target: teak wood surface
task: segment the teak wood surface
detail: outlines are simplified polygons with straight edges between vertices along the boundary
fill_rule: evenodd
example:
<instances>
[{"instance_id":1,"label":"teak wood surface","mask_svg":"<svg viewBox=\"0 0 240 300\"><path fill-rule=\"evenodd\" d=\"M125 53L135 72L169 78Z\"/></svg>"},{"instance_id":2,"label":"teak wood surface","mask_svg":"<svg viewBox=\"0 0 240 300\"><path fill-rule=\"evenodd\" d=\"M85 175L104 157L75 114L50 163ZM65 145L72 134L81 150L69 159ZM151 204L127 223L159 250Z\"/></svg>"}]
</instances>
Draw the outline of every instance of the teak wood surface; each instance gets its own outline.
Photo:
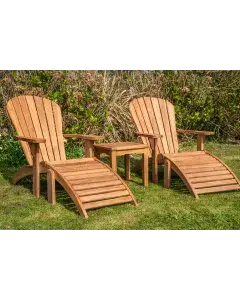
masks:
<instances>
[{"instance_id":1,"label":"teak wood surface","mask_svg":"<svg viewBox=\"0 0 240 300\"><path fill-rule=\"evenodd\" d=\"M101 136L73 134L63 134L62 127L62 119L61 110L59 105L45 98L28 95L22 95L9 100L7 104L7 110L18 135L16 138L20 141L28 163L30 165L21 167L12 180L14 184L26 176L33 176L33 192L38 198L40 193L40 173L47 173L48 191L48 199L49 203L56 204L55 181L57 180L65 189L76 205L78 210L83 217L87 217L87 209L122 203L130 203L137 205L135 198L123 180L109 167L93 157L93 147L94 141L104 139ZM82 138L85 142L85 154L86 158L66 160L64 142L69 138Z\"/></svg>"},{"instance_id":2,"label":"teak wood surface","mask_svg":"<svg viewBox=\"0 0 240 300\"><path fill-rule=\"evenodd\" d=\"M220 159L205 151L204 150L204 141L206 136L215 134L213 132L176 129L176 124L174 108L172 103L163 99L146 97L144 98L137 98L132 100L129 107L132 117L138 131L137 135L139 135L143 143L149 147L149 156L152 157L152 179L154 183L158 183L158 164L164 163L164 186L170 189L171 175L171 170L175 171L184 182L192 195L197 198L199 194L233 190L239 190L240 186L239 181L230 168L223 163ZM197 135L197 151L178 153L178 134L193 134Z\"/></svg>"},{"instance_id":3,"label":"teak wood surface","mask_svg":"<svg viewBox=\"0 0 240 300\"><path fill-rule=\"evenodd\" d=\"M117 157L120 156L124 156L125 173L125 177L126 181L131 179L130 170L130 155L133 154L142 154L143 159L142 168L142 178L143 184L144 186L148 186L148 159L149 153L148 146L144 144L131 142L117 142L113 143L103 143L94 145L94 149L96 157L100 160L101 153L104 153L109 155L110 156L110 160L111 168L115 171L113 172L117 172Z\"/></svg>"}]
</instances>

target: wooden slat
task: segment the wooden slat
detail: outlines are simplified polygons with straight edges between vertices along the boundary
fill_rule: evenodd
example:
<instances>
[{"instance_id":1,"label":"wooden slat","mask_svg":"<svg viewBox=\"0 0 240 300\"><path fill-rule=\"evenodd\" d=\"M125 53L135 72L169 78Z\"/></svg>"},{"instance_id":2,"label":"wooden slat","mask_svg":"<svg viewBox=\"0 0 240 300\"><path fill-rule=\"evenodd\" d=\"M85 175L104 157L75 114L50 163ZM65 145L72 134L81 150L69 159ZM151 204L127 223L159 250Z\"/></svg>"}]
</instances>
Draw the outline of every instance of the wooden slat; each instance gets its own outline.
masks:
<instances>
[{"instance_id":1,"label":"wooden slat","mask_svg":"<svg viewBox=\"0 0 240 300\"><path fill-rule=\"evenodd\" d=\"M103 149L112 150L117 150L119 151L124 150L122 151L126 150L139 149L144 149L148 147L144 144L132 142L120 142L118 143L104 143L96 144L93 146L97 149L99 148Z\"/></svg>"},{"instance_id":2,"label":"wooden slat","mask_svg":"<svg viewBox=\"0 0 240 300\"><path fill-rule=\"evenodd\" d=\"M96 188L105 187L113 186L122 185L122 182L120 180L114 179L116 180L104 181L92 183L82 184L73 184L73 188L78 191L90 189Z\"/></svg>"},{"instance_id":3,"label":"wooden slat","mask_svg":"<svg viewBox=\"0 0 240 300\"><path fill-rule=\"evenodd\" d=\"M187 156L187 157L192 156L206 155L205 151L197 151L191 152L185 151L187 152L181 152L168 154L169 157L171 157L171 159L174 159L174 157Z\"/></svg>"},{"instance_id":4,"label":"wooden slat","mask_svg":"<svg viewBox=\"0 0 240 300\"><path fill-rule=\"evenodd\" d=\"M225 191L235 190L239 190L240 188L240 186L237 184L233 184L235 185L230 185L215 187L211 187L207 188L197 189L197 193L200 194L211 193Z\"/></svg>"},{"instance_id":5,"label":"wooden slat","mask_svg":"<svg viewBox=\"0 0 240 300\"><path fill-rule=\"evenodd\" d=\"M181 170L187 170L199 168L204 168L215 167L222 166L222 164L217 162L217 163L204 164L198 164L196 161L196 164L192 165L185 166L181 166Z\"/></svg>"},{"instance_id":6,"label":"wooden slat","mask_svg":"<svg viewBox=\"0 0 240 300\"><path fill-rule=\"evenodd\" d=\"M138 131L143 132L143 129L140 121L138 117L137 113L133 104L133 100L130 104L129 108L133 119L137 127ZM149 145L148 141L146 140L149 140L145 137L141 136L141 139L144 144Z\"/></svg>"},{"instance_id":7,"label":"wooden slat","mask_svg":"<svg viewBox=\"0 0 240 300\"><path fill-rule=\"evenodd\" d=\"M170 127L172 140L174 149L174 152L177 153L178 151L178 141L176 125L175 113L173 104L168 101L166 101L166 106L167 108L169 120ZM158 100L160 101L164 101L166 100Z\"/></svg>"},{"instance_id":8,"label":"wooden slat","mask_svg":"<svg viewBox=\"0 0 240 300\"><path fill-rule=\"evenodd\" d=\"M209 176L196 178L192 178L191 181L192 184L197 183L204 182L213 181L228 179L233 179L233 175L229 173L230 174L225 175Z\"/></svg>"},{"instance_id":9,"label":"wooden slat","mask_svg":"<svg viewBox=\"0 0 240 300\"><path fill-rule=\"evenodd\" d=\"M79 164L78 165L74 165L70 166L69 165L62 167L57 167L56 169L60 172L64 173L68 172L83 171L93 170L100 169L104 169L104 166L100 165L101 164L92 165L88 166L87 164L83 165Z\"/></svg>"},{"instance_id":10,"label":"wooden slat","mask_svg":"<svg viewBox=\"0 0 240 300\"><path fill-rule=\"evenodd\" d=\"M208 155L193 156L187 155L189 156L184 156L174 157L172 158L171 156L172 161L177 162L181 162L190 161L195 162L199 160L203 161L205 160L209 160L207 159L211 160L216 161L215 159Z\"/></svg>"},{"instance_id":11,"label":"wooden slat","mask_svg":"<svg viewBox=\"0 0 240 300\"><path fill-rule=\"evenodd\" d=\"M37 114L34 113L34 109L33 108L33 113L35 116L35 126L41 128L43 137L46 139L46 145L45 143L46 148L47 156L45 159L45 161L53 161L55 160L54 156L53 151L51 140L48 125L47 118L44 107L43 103L43 99L40 97L34 96L34 98ZM28 104L32 107L31 101L29 100Z\"/></svg>"},{"instance_id":12,"label":"wooden slat","mask_svg":"<svg viewBox=\"0 0 240 300\"><path fill-rule=\"evenodd\" d=\"M169 151L166 134L165 133L165 129L164 129L162 117L159 104L158 103L158 99L156 98L152 98L152 104L156 119L156 120L158 127L158 133L163 135L163 136L160 141L160 142L162 145L163 152L160 153L169 153Z\"/></svg>"},{"instance_id":13,"label":"wooden slat","mask_svg":"<svg viewBox=\"0 0 240 300\"><path fill-rule=\"evenodd\" d=\"M18 99L21 106L24 117L31 137L41 138L43 137L42 132L40 136L38 136L38 130L37 132L34 126L33 119L28 106L27 100L25 96L19 96ZM40 143L40 155L39 160L41 161L45 160L48 156L47 154L46 147L45 143Z\"/></svg>"},{"instance_id":14,"label":"wooden slat","mask_svg":"<svg viewBox=\"0 0 240 300\"><path fill-rule=\"evenodd\" d=\"M141 128L138 128L139 131L145 133L149 133L149 132L146 125L144 118L142 114L142 112L138 101L133 101L133 106L135 110L137 116L138 122L139 120L138 124L141 124ZM148 138L141 137L142 141L148 145L151 150L150 144Z\"/></svg>"},{"instance_id":15,"label":"wooden slat","mask_svg":"<svg viewBox=\"0 0 240 300\"><path fill-rule=\"evenodd\" d=\"M125 186L121 185L117 185L117 186L104 187L88 189L89 190L83 190L79 191L78 189L77 193L80 197L84 196L97 195L104 193L107 193L121 191L126 190Z\"/></svg>"},{"instance_id":16,"label":"wooden slat","mask_svg":"<svg viewBox=\"0 0 240 300\"><path fill-rule=\"evenodd\" d=\"M68 178L69 182L75 182L81 180L89 179L89 180L93 179L97 179L101 180L99 179L104 178L115 176L117 176L109 170L109 172L104 172L104 176L103 177L103 173L95 173L91 174L79 175L74 177L72 176L68 176L71 178Z\"/></svg>"},{"instance_id":17,"label":"wooden slat","mask_svg":"<svg viewBox=\"0 0 240 300\"><path fill-rule=\"evenodd\" d=\"M61 161L66 159L64 141L62 129L62 118L60 106L53 102L51 102L52 105L53 117L55 125L56 132L58 143L59 153Z\"/></svg>"},{"instance_id":18,"label":"wooden slat","mask_svg":"<svg viewBox=\"0 0 240 300\"><path fill-rule=\"evenodd\" d=\"M96 168L94 169L79 171L68 171L67 169L65 173L64 171L64 177L72 176L73 175L77 177L79 176L77 175L82 175L95 174L99 173L102 174L103 177L105 173L109 173L111 171L105 168L97 169Z\"/></svg>"},{"instance_id":19,"label":"wooden slat","mask_svg":"<svg viewBox=\"0 0 240 300\"><path fill-rule=\"evenodd\" d=\"M178 161L173 161L179 166L186 166L191 165L189 166L193 165L193 166L197 163L199 165L205 165L215 163L217 162L217 160L213 158L209 157L204 158L203 156L203 158L191 159L182 160Z\"/></svg>"},{"instance_id":20,"label":"wooden slat","mask_svg":"<svg viewBox=\"0 0 240 300\"><path fill-rule=\"evenodd\" d=\"M23 135L24 136L30 137L30 134L28 126L26 122L20 105L18 97L17 99L16 97L12 103L14 107L17 117L19 121L19 123L22 129Z\"/></svg>"},{"instance_id":21,"label":"wooden slat","mask_svg":"<svg viewBox=\"0 0 240 300\"><path fill-rule=\"evenodd\" d=\"M108 182L111 183L111 182L116 180L118 178L113 174L107 176L101 177L103 176L93 177L89 177L81 179L73 179L68 181L73 185L77 186L78 185L83 185L87 183L89 186L92 183ZM99 175L101 175L100 173Z\"/></svg>"},{"instance_id":22,"label":"wooden slat","mask_svg":"<svg viewBox=\"0 0 240 300\"><path fill-rule=\"evenodd\" d=\"M100 176L100 177L103 176L108 176L112 174L112 172L111 171L106 169L105 171L104 169L104 172L99 173L83 174L79 175L81 174L68 175L64 174L64 178L70 181L70 180L75 179L77 180L78 179L92 178Z\"/></svg>"},{"instance_id":23,"label":"wooden slat","mask_svg":"<svg viewBox=\"0 0 240 300\"><path fill-rule=\"evenodd\" d=\"M26 96L26 101L28 106L29 112L29 113L31 117L36 134L36 137L41 138L45 138L42 131L41 122L40 122L36 106L32 96ZM48 160L48 153L45 142L44 144L40 144L40 147L42 155L42 159L43 161ZM46 138L46 142L47 144L47 140Z\"/></svg>"},{"instance_id":24,"label":"wooden slat","mask_svg":"<svg viewBox=\"0 0 240 300\"><path fill-rule=\"evenodd\" d=\"M12 102L16 115L16 116L21 127L22 133L23 136L27 136L30 137L30 134L24 117L20 106L18 98L16 97ZM32 158L31 153L30 147L27 143L28 146L29 156L31 156Z\"/></svg>"},{"instance_id":25,"label":"wooden slat","mask_svg":"<svg viewBox=\"0 0 240 300\"><path fill-rule=\"evenodd\" d=\"M29 137L37 137L36 133L31 116L28 106L25 96L18 96L19 109L20 107L21 109L21 111L25 120L27 127L28 127Z\"/></svg>"},{"instance_id":26,"label":"wooden slat","mask_svg":"<svg viewBox=\"0 0 240 300\"><path fill-rule=\"evenodd\" d=\"M49 131L50 139L52 146L54 158L54 160L60 160L60 157L58 143L56 132L55 123L54 123L52 107L51 102L50 100L43 98L43 103L45 111L48 127Z\"/></svg>"},{"instance_id":27,"label":"wooden slat","mask_svg":"<svg viewBox=\"0 0 240 300\"><path fill-rule=\"evenodd\" d=\"M125 196L127 197L114 198L106 200L94 202L84 203L84 208L87 209L97 208L107 206L118 204L129 203L127 202L132 202L132 198L129 196Z\"/></svg>"},{"instance_id":28,"label":"wooden slat","mask_svg":"<svg viewBox=\"0 0 240 300\"><path fill-rule=\"evenodd\" d=\"M64 165L69 165L83 163L95 162L94 163L97 161L93 158L81 158L79 159L71 159L63 161L59 160L60 161L55 161L51 162L51 166L52 165L55 167L60 167Z\"/></svg>"},{"instance_id":29,"label":"wooden slat","mask_svg":"<svg viewBox=\"0 0 240 300\"><path fill-rule=\"evenodd\" d=\"M138 101L141 112L145 123L145 125L147 129L147 133L154 133L147 110L146 109L145 99L143 98L139 98Z\"/></svg>"},{"instance_id":30,"label":"wooden slat","mask_svg":"<svg viewBox=\"0 0 240 300\"><path fill-rule=\"evenodd\" d=\"M81 199L83 203L86 202L96 201L108 199L121 197L124 196L129 195L129 192L126 190L122 191L119 191L107 193L100 194L91 196L87 196L81 197Z\"/></svg>"},{"instance_id":31,"label":"wooden slat","mask_svg":"<svg viewBox=\"0 0 240 300\"><path fill-rule=\"evenodd\" d=\"M216 171L202 172L187 174L187 177L190 178L194 178L205 177L214 176L225 175L230 174L228 170L225 168L224 170Z\"/></svg>"},{"instance_id":32,"label":"wooden slat","mask_svg":"<svg viewBox=\"0 0 240 300\"><path fill-rule=\"evenodd\" d=\"M188 170L185 170L185 174L191 174L198 173L202 174L213 171L224 171L227 169L223 166L218 166L220 167L210 167L200 168L196 168Z\"/></svg>"},{"instance_id":33,"label":"wooden slat","mask_svg":"<svg viewBox=\"0 0 240 300\"><path fill-rule=\"evenodd\" d=\"M103 165L97 161L96 161L92 159L89 161L84 161L85 158L79 158L81 159L76 159L64 161L61 162L63 162L61 165L61 163L57 161L57 163L53 162L56 168L74 168L79 167L81 166L82 168L89 167L93 167L101 165Z\"/></svg>"},{"instance_id":34,"label":"wooden slat","mask_svg":"<svg viewBox=\"0 0 240 300\"><path fill-rule=\"evenodd\" d=\"M227 170L231 173L238 183L239 185L240 183L240 182L236 175L233 173L232 169L228 166L222 161L217 157L211 154L211 156L218 160L220 164L221 163L224 167L225 166Z\"/></svg>"},{"instance_id":35,"label":"wooden slat","mask_svg":"<svg viewBox=\"0 0 240 300\"><path fill-rule=\"evenodd\" d=\"M150 98L144 98L144 100L149 119L152 126L152 133L159 134L159 130L153 106L152 104L153 100ZM159 153L163 153L163 146L161 140L162 139L158 139L157 141L157 145L158 151Z\"/></svg>"},{"instance_id":36,"label":"wooden slat","mask_svg":"<svg viewBox=\"0 0 240 300\"><path fill-rule=\"evenodd\" d=\"M234 179L229 179L227 180L220 180L205 182L201 183L197 183L193 184L194 186L194 188L202 188L216 186L224 186L234 184L236 184L236 180Z\"/></svg>"},{"instance_id":37,"label":"wooden slat","mask_svg":"<svg viewBox=\"0 0 240 300\"><path fill-rule=\"evenodd\" d=\"M158 103L160 108L163 121L163 124L167 140L169 151L169 153L175 153L175 152L172 139L172 135L170 127L168 113L167 109L166 102L165 100L159 99Z\"/></svg>"},{"instance_id":38,"label":"wooden slat","mask_svg":"<svg viewBox=\"0 0 240 300\"><path fill-rule=\"evenodd\" d=\"M7 110L15 128L16 128L17 134L23 136L24 134L19 120L17 115L15 111L15 109L13 105L13 101L15 101L15 99L11 99L13 100L8 101L7 106ZM22 147L27 160L30 166L33 163L31 154L29 144L25 142L21 142Z\"/></svg>"}]
</instances>

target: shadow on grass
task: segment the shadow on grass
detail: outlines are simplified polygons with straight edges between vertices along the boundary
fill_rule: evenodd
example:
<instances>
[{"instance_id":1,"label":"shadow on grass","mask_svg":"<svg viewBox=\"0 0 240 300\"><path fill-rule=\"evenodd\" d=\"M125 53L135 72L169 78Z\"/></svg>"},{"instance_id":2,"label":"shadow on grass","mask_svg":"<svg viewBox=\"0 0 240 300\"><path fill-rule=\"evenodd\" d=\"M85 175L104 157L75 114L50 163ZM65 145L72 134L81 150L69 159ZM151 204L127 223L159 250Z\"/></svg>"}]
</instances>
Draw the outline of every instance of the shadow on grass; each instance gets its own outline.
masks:
<instances>
[{"instance_id":1,"label":"shadow on grass","mask_svg":"<svg viewBox=\"0 0 240 300\"><path fill-rule=\"evenodd\" d=\"M185 195L189 195L189 192L187 188L184 183L175 172L172 171L171 176L171 189L172 189L177 192L181 193ZM141 163L140 159L136 159L135 157L131 157L131 174L134 176L142 178L142 172ZM125 175L124 170L124 158L122 157L118 157L117 163L118 169L118 174L124 179ZM163 165L159 165L158 168L158 184L162 187L164 187L164 180L163 182L164 174L164 169ZM109 165L110 161L108 157L106 156L101 159L103 162ZM131 180L127 182L132 182L139 186L143 186L141 180L140 182L135 180ZM151 163L149 163L149 182L151 182L151 178L152 170Z\"/></svg>"},{"instance_id":2,"label":"shadow on grass","mask_svg":"<svg viewBox=\"0 0 240 300\"><path fill-rule=\"evenodd\" d=\"M57 181L56 184L56 194L57 202L62 205L67 209L72 212L74 212L78 215L78 212L75 205L67 193L63 188ZM4 180L8 181L12 185L11 181L14 174L19 168L17 167L5 167L1 165L0 166L0 174L3 176ZM40 195L46 199L47 202L47 179L46 174L41 174L40 179ZM32 180L31 176L27 176L19 181L17 184L29 190L32 190Z\"/></svg>"}]
</instances>

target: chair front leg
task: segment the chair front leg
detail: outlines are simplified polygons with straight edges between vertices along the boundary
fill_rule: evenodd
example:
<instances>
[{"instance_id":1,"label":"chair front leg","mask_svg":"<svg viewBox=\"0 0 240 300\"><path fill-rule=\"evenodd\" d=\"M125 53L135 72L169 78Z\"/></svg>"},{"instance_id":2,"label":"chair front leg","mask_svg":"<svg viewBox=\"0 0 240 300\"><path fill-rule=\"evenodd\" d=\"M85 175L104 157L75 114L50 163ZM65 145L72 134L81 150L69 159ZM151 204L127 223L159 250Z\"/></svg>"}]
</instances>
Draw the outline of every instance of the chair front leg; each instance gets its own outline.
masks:
<instances>
[{"instance_id":1,"label":"chair front leg","mask_svg":"<svg viewBox=\"0 0 240 300\"><path fill-rule=\"evenodd\" d=\"M152 156L152 182L154 183L158 183L158 162L157 145L157 139L153 139Z\"/></svg>"},{"instance_id":2,"label":"chair front leg","mask_svg":"<svg viewBox=\"0 0 240 300\"><path fill-rule=\"evenodd\" d=\"M204 150L204 146L205 136L203 135L197 135L197 151L203 151Z\"/></svg>"},{"instance_id":3,"label":"chair front leg","mask_svg":"<svg viewBox=\"0 0 240 300\"><path fill-rule=\"evenodd\" d=\"M92 140L85 139L85 157L89 158L94 157L94 141Z\"/></svg>"},{"instance_id":4,"label":"chair front leg","mask_svg":"<svg viewBox=\"0 0 240 300\"><path fill-rule=\"evenodd\" d=\"M40 162L39 164L40 149L39 144L36 144L34 143L30 145L31 150L33 159L33 194L37 197L41 196L40 195Z\"/></svg>"}]
</instances>

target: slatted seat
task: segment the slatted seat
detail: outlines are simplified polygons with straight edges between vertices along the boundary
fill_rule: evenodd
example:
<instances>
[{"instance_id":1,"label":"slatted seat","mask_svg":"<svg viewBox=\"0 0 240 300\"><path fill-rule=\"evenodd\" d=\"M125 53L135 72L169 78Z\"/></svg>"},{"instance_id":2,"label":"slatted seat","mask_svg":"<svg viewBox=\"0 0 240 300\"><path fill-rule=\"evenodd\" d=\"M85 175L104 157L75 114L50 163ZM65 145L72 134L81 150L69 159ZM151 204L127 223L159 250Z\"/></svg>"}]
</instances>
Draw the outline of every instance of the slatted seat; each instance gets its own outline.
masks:
<instances>
[{"instance_id":1,"label":"slatted seat","mask_svg":"<svg viewBox=\"0 0 240 300\"><path fill-rule=\"evenodd\" d=\"M133 195L123 180L105 164L95 158L85 159L74 160L74 162L68 161L62 164L56 164L46 163L46 165L53 173L51 174L65 189L71 196L73 200L80 209L84 211L85 210L116 204L131 203L136 205L136 203Z\"/></svg>"},{"instance_id":2,"label":"slatted seat","mask_svg":"<svg viewBox=\"0 0 240 300\"><path fill-rule=\"evenodd\" d=\"M155 98L140 98L132 100L130 104L130 111L138 130L138 134L141 138L143 143L148 145L151 151L153 176L152 176L153 182L158 183L157 163L165 163L164 174L164 187L170 188L171 172L171 168L180 176L193 196L197 198L201 194L234 190L240 190L240 185L238 179L229 167L224 164L220 159L203 150L205 136L214 134L213 132L185 130L177 130L176 127L174 107L170 102L163 99ZM178 152L178 134L197 134L197 147L198 151L188 152Z\"/></svg>"},{"instance_id":3,"label":"slatted seat","mask_svg":"<svg viewBox=\"0 0 240 300\"><path fill-rule=\"evenodd\" d=\"M102 139L104 137L74 134L70 134L64 135L62 131L62 122L61 109L57 104L39 96L18 96L8 101L7 105L7 109L18 135L17 139L21 141L21 144L29 165L21 167L12 180L14 184L26 176L33 175L33 192L38 197L40 193L40 173L47 173L48 189L48 201L53 204L56 202L55 185L55 181L59 182L67 192L76 205L78 210L83 217L88 217L86 210L106 206L125 203L130 203L136 206L137 204L133 195L123 180L109 167L95 158L91 157L93 153L93 145L95 140ZM85 142L85 154L86 158L66 160L64 143L66 138L82 138Z\"/></svg>"},{"instance_id":4,"label":"slatted seat","mask_svg":"<svg viewBox=\"0 0 240 300\"><path fill-rule=\"evenodd\" d=\"M179 174L181 173L181 177L185 179L187 182L189 189L193 196L197 198L201 194L211 193L223 191L238 190L240 189L240 186L238 180L231 170L225 165L217 158L210 154L204 151L191 152L191 153L187 155L183 155L169 154L164 155L171 163L171 168Z\"/></svg>"}]
</instances>

